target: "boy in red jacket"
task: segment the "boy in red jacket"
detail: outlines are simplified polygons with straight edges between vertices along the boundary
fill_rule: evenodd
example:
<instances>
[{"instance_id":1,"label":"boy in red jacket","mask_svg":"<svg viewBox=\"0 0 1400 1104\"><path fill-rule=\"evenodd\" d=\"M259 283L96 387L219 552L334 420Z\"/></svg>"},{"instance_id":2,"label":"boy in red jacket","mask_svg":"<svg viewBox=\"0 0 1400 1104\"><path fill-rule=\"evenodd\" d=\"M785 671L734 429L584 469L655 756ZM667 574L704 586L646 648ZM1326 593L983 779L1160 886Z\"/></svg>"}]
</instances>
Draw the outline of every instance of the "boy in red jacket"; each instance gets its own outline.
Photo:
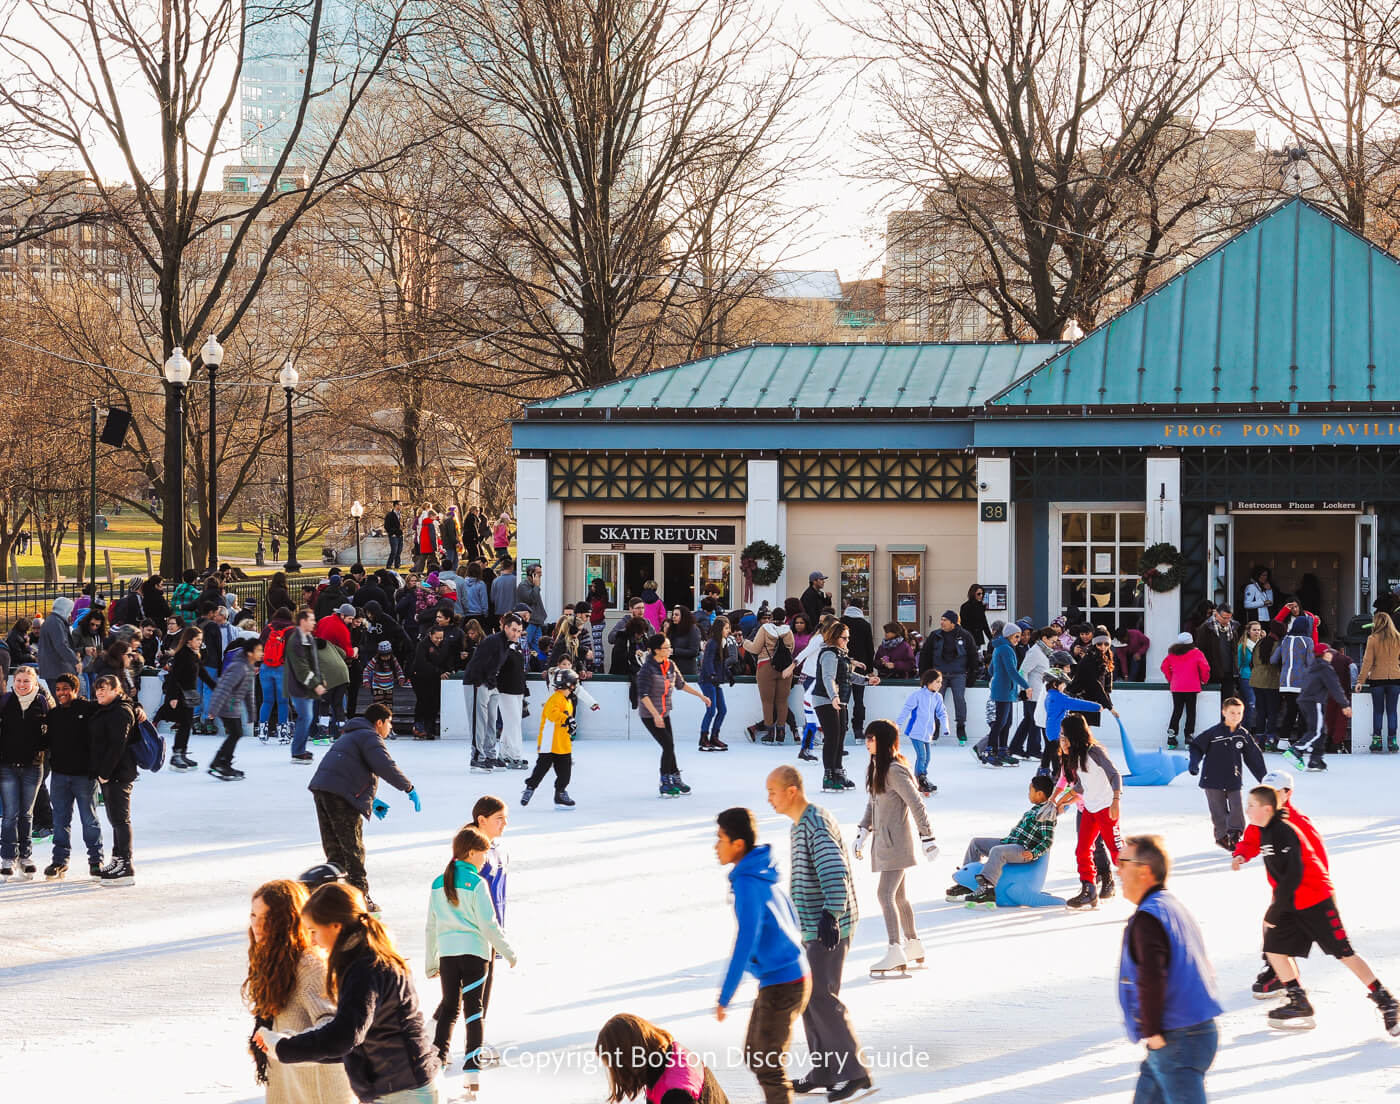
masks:
<instances>
[{"instance_id":1,"label":"boy in red jacket","mask_svg":"<svg viewBox=\"0 0 1400 1104\"><path fill-rule=\"evenodd\" d=\"M1400 1036L1400 1006L1375 976L1368 964L1352 949L1338 910L1328 869L1302 835L1293 828L1281 795L1273 787L1262 785L1251 790L1246 815L1250 824L1258 829L1259 851L1274 889L1273 900L1265 916L1264 950L1285 991L1286 1001L1268 1013L1269 1026L1284 1029L1314 1028L1314 1011L1301 984L1295 957L1306 957L1314 944L1346 966L1368 988L1368 997L1382 1014L1385 1029L1390 1035ZM1245 860L1237 854L1231 868L1238 871Z\"/></svg>"}]
</instances>

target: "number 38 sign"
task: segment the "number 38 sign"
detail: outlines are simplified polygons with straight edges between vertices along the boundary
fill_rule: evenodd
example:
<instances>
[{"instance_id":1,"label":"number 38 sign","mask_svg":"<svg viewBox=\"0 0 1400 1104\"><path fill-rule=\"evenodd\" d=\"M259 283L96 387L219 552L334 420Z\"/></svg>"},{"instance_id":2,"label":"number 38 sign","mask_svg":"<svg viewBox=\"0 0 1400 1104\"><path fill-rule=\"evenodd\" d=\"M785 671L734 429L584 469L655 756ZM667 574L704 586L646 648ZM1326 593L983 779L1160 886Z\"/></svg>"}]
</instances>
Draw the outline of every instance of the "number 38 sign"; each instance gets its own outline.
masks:
<instances>
[{"instance_id":1,"label":"number 38 sign","mask_svg":"<svg viewBox=\"0 0 1400 1104\"><path fill-rule=\"evenodd\" d=\"M1006 522L1008 518L1008 503L1004 502L984 501L980 503L980 521L985 522Z\"/></svg>"}]
</instances>

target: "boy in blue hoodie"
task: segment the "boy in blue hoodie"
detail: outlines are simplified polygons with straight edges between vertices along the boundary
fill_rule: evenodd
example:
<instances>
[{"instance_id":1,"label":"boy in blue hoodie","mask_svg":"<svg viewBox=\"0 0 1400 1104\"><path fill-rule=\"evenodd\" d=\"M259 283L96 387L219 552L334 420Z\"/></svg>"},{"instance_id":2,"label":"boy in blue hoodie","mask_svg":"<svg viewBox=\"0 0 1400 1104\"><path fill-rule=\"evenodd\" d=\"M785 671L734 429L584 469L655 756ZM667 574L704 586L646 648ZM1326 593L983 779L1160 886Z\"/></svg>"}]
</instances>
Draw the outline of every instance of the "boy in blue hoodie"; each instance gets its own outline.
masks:
<instances>
[{"instance_id":1,"label":"boy in blue hoodie","mask_svg":"<svg viewBox=\"0 0 1400 1104\"><path fill-rule=\"evenodd\" d=\"M1008 622L1002 629L991 650L989 684L989 693L994 709L994 717L988 736L974 745L973 754L984 766L1016 766L1020 763L1009 755L1008 746L1013 704L1030 685L1019 670L1020 658L1016 650L1021 634L1019 626L1014 622Z\"/></svg>"},{"instance_id":2,"label":"boy in blue hoodie","mask_svg":"<svg viewBox=\"0 0 1400 1104\"><path fill-rule=\"evenodd\" d=\"M740 806L722 811L717 818L715 853L722 866L734 866L729 875L738 925L737 937L717 1002L716 1019L722 1023L744 973L753 973L759 984L745 1039L746 1059L760 1085L766 1104L791 1104L793 1090L787 1072L793 1026L807 1005L811 987L797 917L790 899L778 886L779 876L767 845L756 845L756 822L751 811Z\"/></svg>"},{"instance_id":3,"label":"boy in blue hoodie","mask_svg":"<svg viewBox=\"0 0 1400 1104\"><path fill-rule=\"evenodd\" d=\"M931 667L920 675L920 688L909 694L895 722L901 733L913 742L916 759L916 779L920 792L927 798L938 788L930 784L927 773L931 753L930 744L948 731L948 719L942 691L943 676L941 671Z\"/></svg>"}]
</instances>

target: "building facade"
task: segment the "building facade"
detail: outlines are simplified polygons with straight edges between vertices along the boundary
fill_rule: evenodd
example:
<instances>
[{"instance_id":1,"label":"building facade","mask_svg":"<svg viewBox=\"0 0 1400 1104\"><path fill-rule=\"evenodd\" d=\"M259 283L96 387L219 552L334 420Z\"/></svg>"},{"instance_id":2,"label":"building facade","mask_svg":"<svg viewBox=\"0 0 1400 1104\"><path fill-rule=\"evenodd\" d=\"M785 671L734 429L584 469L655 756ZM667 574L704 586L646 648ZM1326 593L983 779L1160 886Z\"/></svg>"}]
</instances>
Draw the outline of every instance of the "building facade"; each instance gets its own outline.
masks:
<instances>
[{"instance_id":1,"label":"building facade","mask_svg":"<svg viewBox=\"0 0 1400 1104\"><path fill-rule=\"evenodd\" d=\"M668 602L693 603L706 579L727 577L730 607L799 594L813 569L826 573L834 602L926 632L942 610L960 604L972 584L984 586L991 610L1044 622L1063 611L1111 626L1142 626L1152 640L1154 664L1201 601L1241 603L1252 570L1270 567L1278 594L1295 593L1338 635L1400 576L1400 265L1304 200L1281 205L1076 343L758 346L533 405L515 426L521 556L543 560L551 610L579 597L595 574L621 599L654 577ZM775 543L787 557L784 577L746 599L738 553L755 538ZM1186 558L1183 583L1164 594L1145 586L1140 574L1145 547L1170 544Z\"/></svg>"}]
</instances>

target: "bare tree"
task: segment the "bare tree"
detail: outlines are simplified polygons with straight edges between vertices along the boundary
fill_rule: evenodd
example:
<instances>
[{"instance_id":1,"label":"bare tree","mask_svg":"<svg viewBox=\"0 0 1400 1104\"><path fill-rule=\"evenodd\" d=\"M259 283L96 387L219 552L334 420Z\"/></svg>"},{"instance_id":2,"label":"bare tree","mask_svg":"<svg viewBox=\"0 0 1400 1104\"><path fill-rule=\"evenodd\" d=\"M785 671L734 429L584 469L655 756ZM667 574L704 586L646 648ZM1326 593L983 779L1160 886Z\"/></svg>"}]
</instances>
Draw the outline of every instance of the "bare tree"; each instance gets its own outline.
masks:
<instances>
[{"instance_id":1,"label":"bare tree","mask_svg":"<svg viewBox=\"0 0 1400 1104\"><path fill-rule=\"evenodd\" d=\"M774 42L751 0L525 0L505 6L492 0L469 0L437 11L423 86L424 101L437 119L456 133L463 189L479 202L459 231L473 267L472 300L494 320L459 357L487 370L477 387L588 386L647 367L668 315L685 299L699 253L722 251L708 229L736 214L724 204L766 194L765 178L753 168L768 156L767 181L784 171L773 153L789 136L807 76L799 51Z\"/></svg>"},{"instance_id":2,"label":"bare tree","mask_svg":"<svg viewBox=\"0 0 1400 1104\"><path fill-rule=\"evenodd\" d=\"M1090 325L1113 294L1143 294L1154 272L1189 249L1198 237L1193 213L1213 200L1200 99L1226 64L1219 40L1219 16L1209 5L1174 0L874 0L875 15L847 22L865 41L884 118L864 135L872 152L871 175L927 201L927 214L911 231L936 236L943 284L956 297L981 305L1006 337L1057 338L1071 317Z\"/></svg>"},{"instance_id":3,"label":"bare tree","mask_svg":"<svg viewBox=\"0 0 1400 1104\"><path fill-rule=\"evenodd\" d=\"M18 125L18 133L36 133L83 168L93 189L95 210L124 236L155 286L155 327L142 335L146 362L157 364L211 332L226 342L247 315L275 259L300 219L364 166L333 166L341 136L367 92L405 51L414 26L407 0L357 3L352 30L337 33L334 57L323 56L332 5L324 0L293 0L252 10L241 0L161 0L137 7L120 0L18 0L0 31L0 51L8 71L0 76L0 106ZM248 27L266 19L284 19L287 32L299 38L302 87L277 160L249 178L256 181L246 194L217 196L214 175L228 148L227 132L246 60ZM163 464L151 480L169 515L182 491L169 477L182 468L175 431L177 404L174 389L167 386L164 403ZM162 573L176 574L182 562L182 534L165 523L161 559ZM130 186L105 183L101 158L110 150L120 156ZM192 255L202 252L210 267L197 284L185 278ZM241 265L249 276L235 292L231 281ZM157 152L151 164L143 154L153 136ZM291 159L305 157L304 173Z\"/></svg>"},{"instance_id":4,"label":"bare tree","mask_svg":"<svg viewBox=\"0 0 1400 1104\"><path fill-rule=\"evenodd\" d=\"M1300 0L1283 20L1277 12L1257 13L1248 49L1242 52L1236 69L1250 107L1284 134L1286 145L1270 184L1281 195L1304 191L1357 232L1371 237L1386 249L1393 248L1397 236L1396 209L1400 191L1400 56L1400 10L1385 0ZM1307 166L1296 164L1306 156Z\"/></svg>"}]
</instances>

